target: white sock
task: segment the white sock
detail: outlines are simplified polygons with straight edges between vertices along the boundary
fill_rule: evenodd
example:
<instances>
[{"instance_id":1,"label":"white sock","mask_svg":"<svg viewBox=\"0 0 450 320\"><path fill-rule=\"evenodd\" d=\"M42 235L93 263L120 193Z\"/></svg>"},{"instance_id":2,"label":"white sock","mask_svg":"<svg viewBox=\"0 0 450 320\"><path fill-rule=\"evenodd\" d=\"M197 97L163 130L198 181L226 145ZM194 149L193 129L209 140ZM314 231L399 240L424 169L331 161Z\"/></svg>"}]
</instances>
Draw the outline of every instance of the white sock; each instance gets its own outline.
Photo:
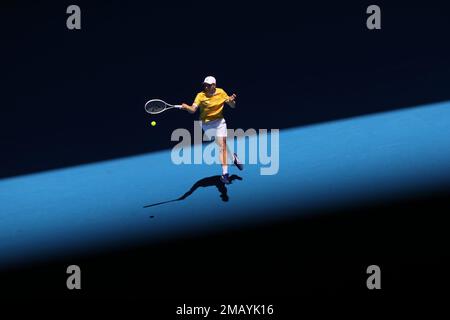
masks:
<instances>
[{"instance_id":1,"label":"white sock","mask_svg":"<svg viewBox=\"0 0 450 320\"><path fill-rule=\"evenodd\" d=\"M223 174L223 175L228 174L228 168L226 167L224 168L222 168Z\"/></svg>"}]
</instances>

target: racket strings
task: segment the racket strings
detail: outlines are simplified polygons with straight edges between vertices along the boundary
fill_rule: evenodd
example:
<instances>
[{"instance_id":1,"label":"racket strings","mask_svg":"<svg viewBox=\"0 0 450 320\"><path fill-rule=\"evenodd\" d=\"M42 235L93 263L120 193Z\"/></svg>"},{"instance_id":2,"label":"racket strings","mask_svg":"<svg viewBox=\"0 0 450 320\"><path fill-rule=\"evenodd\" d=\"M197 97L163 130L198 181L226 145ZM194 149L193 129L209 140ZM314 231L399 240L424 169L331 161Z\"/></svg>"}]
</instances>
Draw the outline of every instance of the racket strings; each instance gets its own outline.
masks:
<instances>
[{"instance_id":1,"label":"racket strings","mask_svg":"<svg viewBox=\"0 0 450 320\"><path fill-rule=\"evenodd\" d=\"M146 108L147 112L153 113L162 111L163 110L166 108L166 104L164 102L160 101L152 101L148 103L145 108Z\"/></svg>"}]
</instances>

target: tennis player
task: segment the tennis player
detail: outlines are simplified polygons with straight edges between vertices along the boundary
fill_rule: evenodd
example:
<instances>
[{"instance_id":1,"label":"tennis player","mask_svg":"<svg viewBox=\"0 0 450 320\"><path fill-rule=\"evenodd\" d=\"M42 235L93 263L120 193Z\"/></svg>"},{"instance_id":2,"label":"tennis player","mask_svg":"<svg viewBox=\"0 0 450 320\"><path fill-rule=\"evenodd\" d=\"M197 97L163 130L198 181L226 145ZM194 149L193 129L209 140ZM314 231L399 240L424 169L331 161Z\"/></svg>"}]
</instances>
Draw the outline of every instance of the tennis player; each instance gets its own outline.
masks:
<instances>
[{"instance_id":1,"label":"tennis player","mask_svg":"<svg viewBox=\"0 0 450 320\"><path fill-rule=\"evenodd\" d=\"M200 108L200 118L203 130L210 138L214 137L219 146L222 169L221 181L225 184L229 184L231 183L228 172L228 156L230 159L239 170L243 170L243 165L238 158L236 153L230 153L226 143L227 135L227 127L226 122L223 116L223 108L225 103L229 105L230 107L235 108L236 104L236 95L234 94L230 96L222 89L216 87L216 78L209 76L204 79L203 86L203 91L198 93L192 105L182 103L182 109L189 111L191 113L195 113L198 108Z\"/></svg>"}]
</instances>

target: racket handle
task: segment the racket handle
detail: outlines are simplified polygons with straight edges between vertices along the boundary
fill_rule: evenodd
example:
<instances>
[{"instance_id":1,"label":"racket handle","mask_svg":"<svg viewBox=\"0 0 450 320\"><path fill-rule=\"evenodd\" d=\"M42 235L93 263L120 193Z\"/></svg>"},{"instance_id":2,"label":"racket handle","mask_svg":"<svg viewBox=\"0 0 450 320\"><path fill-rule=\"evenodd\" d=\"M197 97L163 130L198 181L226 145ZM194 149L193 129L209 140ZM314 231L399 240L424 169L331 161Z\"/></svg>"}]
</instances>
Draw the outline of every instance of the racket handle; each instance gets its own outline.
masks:
<instances>
[{"instance_id":1,"label":"racket handle","mask_svg":"<svg viewBox=\"0 0 450 320\"><path fill-rule=\"evenodd\" d=\"M182 105L174 105L175 108L180 109L182 108Z\"/></svg>"}]
</instances>

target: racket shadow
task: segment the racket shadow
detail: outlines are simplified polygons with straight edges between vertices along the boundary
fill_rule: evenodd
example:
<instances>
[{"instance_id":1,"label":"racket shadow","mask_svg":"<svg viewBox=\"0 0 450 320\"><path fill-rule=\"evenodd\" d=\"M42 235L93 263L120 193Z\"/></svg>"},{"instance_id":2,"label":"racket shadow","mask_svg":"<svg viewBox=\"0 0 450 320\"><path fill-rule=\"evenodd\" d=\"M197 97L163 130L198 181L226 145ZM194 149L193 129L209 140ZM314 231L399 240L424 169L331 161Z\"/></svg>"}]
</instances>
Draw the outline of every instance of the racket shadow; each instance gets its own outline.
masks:
<instances>
[{"instance_id":1,"label":"racket shadow","mask_svg":"<svg viewBox=\"0 0 450 320\"><path fill-rule=\"evenodd\" d=\"M220 194L220 198L225 202L229 201L228 192L226 185L221 182L219 175L213 176L203 178L199 180L184 194L180 197L176 199L165 201L147 205L142 208L147 208L165 204L178 201L184 200L194 193L198 188L213 187L215 186L218 190ZM229 178L230 182L232 182L235 180L243 180L243 178L239 176L235 175L231 175Z\"/></svg>"}]
</instances>

